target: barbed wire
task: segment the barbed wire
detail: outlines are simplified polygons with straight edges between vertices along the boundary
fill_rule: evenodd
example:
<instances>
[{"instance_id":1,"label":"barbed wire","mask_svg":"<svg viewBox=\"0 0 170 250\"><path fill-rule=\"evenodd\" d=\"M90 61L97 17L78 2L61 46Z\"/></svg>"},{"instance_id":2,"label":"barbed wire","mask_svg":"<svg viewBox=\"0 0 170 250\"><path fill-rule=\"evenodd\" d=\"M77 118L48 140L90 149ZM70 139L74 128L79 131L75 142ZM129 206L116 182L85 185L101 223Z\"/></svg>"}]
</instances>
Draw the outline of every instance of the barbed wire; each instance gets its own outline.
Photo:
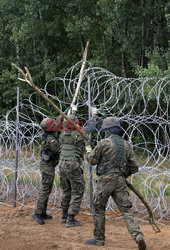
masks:
<instances>
[{"instance_id":1,"label":"barbed wire","mask_svg":"<svg viewBox=\"0 0 170 250\"><path fill-rule=\"evenodd\" d=\"M81 119L86 123L88 119L88 79L90 79L90 90L91 106L97 107L99 118L92 139L96 142L102 138L101 125L103 119L107 116L116 116L122 119L124 123L124 137L129 140L132 145L141 166L138 173L134 174L130 179L131 181L143 195L155 213L158 221L169 218L168 202L167 197L170 192L170 186L169 179L170 175L169 164L170 147L169 140L169 76L162 78L137 78L139 79L117 77L112 73L102 68L94 67L87 61L87 65L77 101L79 105L78 111L79 119ZM40 121L45 117L52 117L57 116L49 105L44 104L42 100L38 98L36 93L32 93L29 98L20 101L19 112L19 142L16 146L16 107L8 111L6 115L1 117L0 124L0 190L1 198L0 203L12 205L13 199L16 152L16 147L18 150L17 204L20 206L35 206L30 204L36 200L40 188L41 178L39 167L40 154L41 134ZM71 68L70 68L63 78L56 77L47 82L42 90L45 94L57 104L63 112L71 104L78 81L81 62L79 62ZM54 211L58 211L61 199L61 191L59 187L59 174L57 166L53 191L50 197L50 209ZM81 207L89 208L89 165L84 160L84 170L86 182L86 189ZM132 198L135 211L142 215L141 219L146 221L147 216L146 209L141 203L136 196L132 193ZM112 199L108 200L107 209L116 211L116 207ZM92 173L95 179L95 166ZM93 184L95 189L95 180Z\"/></svg>"}]
</instances>

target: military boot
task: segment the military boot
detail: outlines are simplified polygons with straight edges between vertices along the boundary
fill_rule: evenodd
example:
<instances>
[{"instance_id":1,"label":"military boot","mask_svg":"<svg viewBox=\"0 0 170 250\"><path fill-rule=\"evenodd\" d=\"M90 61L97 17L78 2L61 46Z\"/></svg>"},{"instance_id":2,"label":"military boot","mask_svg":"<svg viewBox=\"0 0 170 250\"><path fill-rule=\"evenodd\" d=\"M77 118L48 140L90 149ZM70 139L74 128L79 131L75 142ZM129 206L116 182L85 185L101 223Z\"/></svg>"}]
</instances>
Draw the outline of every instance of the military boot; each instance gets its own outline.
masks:
<instances>
[{"instance_id":1,"label":"military boot","mask_svg":"<svg viewBox=\"0 0 170 250\"><path fill-rule=\"evenodd\" d=\"M137 242L138 246L138 249L141 250L145 250L146 248L146 244L144 240L145 239L141 239Z\"/></svg>"},{"instance_id":2,"label":"military boot","mask_svg":"<svg viewBox=\"0 0 170 250\"><path fill-rule=\"evenodd\" d=\"M61 214L60 222L65 223L66 223L68 215L68 212L66 211L62 211L62 216Z\"/></svg>"},{"instance_id":3,"label":"military boot","mask_svg":"<svg viewBox=\"0 0 170 250\"><path fill-rule=\"evenodd\" d=\"M89 239L83 242L86 244L93 245L101 246L104 246L104 242L97 241L93 238L91 239Z\"/></svg>"},{"instance_id":4,"label":"military boot","mask_svg":"<svg viewBox=\"0 0 170 250\"><path fill-rule=\"evenodd\" d=\"M32 217L40 224L43 225L44 223L44 222L41 215L36 213L32 213Z\"/></svg>"},{"instance_id":5,"label":"military boot","mask_svg":"<svg viewBox=\"0 0 170 250\"><path fill-rule=\"evenodd\" d=\"M81 222L74 219L74 216L76 215L68 215L66 223L66 226L67 228L72 227L82 226L82 223Z\"/></svg>"},{"instance_id":6,"label":"military boot","mask_svg":"<svg viewBox=\"0 0 170 250\"><path fill-rule=\"evenodd\" d=\"M42 213L41 215L42 219L46 220L54 218L52 216L45 213Z\"/></svg>"}]
</instances>

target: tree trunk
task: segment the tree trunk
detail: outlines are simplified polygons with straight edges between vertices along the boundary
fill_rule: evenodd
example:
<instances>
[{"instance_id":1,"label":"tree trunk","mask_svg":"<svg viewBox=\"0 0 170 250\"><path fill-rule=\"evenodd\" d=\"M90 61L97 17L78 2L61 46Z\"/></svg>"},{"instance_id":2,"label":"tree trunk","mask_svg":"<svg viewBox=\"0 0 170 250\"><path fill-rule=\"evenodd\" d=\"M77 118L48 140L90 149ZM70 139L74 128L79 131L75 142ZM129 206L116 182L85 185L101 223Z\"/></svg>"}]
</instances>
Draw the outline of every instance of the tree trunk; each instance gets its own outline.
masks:
<instances>
[{"instance_id":1,"label":"tree trunk","mask_svg":"<svg viewBox=\"0 0 170 250\"><path fill-rule=\"evenodd\" d=\"M126 77L126 54L123 50L122 52L122 76L125 77Z\"/></svg>"},{"instance_id":2,"label":"tree trunk","mask_svg":"<svg viewBox=\"0 0 170 250\"><path fill-rule=\"evenodd\" d=\"M141 1L142 16L141 31L142 34L141 35L142 39L141 37L141 44L142 48L141 53L141 57L140 64L143 68L147 66L146 63L145 50L145 46L144 48L145 44L144 40L145 38L145 7L144 0Z\"/></svg>"},{"instance_id":3,"label":"tree trunk","mask_svg":"<svg viewBox=\"0 0 170 250\"><path fill-rule=\"evenodd\" d=\"M153 21L154 21L153 23L154 27L153 42L154 50L158 45L161 46L163 42L162 35L163 22L164 20L161 9L161 4L159 0L154 0L154 7L153 5L154 11L154 16Z\"/></svg>"}]
</instances>

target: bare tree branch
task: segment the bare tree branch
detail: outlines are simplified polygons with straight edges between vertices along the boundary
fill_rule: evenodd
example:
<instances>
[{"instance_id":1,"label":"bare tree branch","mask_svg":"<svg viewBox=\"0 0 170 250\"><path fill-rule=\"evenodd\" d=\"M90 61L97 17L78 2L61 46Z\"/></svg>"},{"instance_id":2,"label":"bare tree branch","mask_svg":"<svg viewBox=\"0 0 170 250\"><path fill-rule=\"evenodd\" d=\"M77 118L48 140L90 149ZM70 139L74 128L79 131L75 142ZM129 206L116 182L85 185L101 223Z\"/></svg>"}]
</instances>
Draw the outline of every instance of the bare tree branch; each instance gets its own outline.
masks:
<instances>
[{"instance_id":1,"label":"bare tree branch","mask_svg":"<svg viewBox=\"0 0 170 250\"><path fill-rule=\"evenodd\" d=\"M61 115L74 126L74 127L81 135L83 139L87 141L88 139L88 137L79 126L74 123L74 121L70 120L65 113L60 110L44 93L33 83L31 75L29 71L25 66L25 69L26 73L20 68L13 63L11 65L17 69L22 75L24 79L18 78L19 80L24 81L36 91L41 95L43 99L51 105L54 109L56 111Z\"/></svg>"},{"instance_id":2,"label":"bare tree branch","mask_svg":"<svg viewBox=\"0 0 170 250\"><path fill-rule=\"evenodd\" d=\"M151 225L153 229L156 233L159 233L160 231L159 227L156 225L153 213L152 212L151 208L144 198L137 189L135 189L133 185L127 180L126 181L127 185L138 197L140 199L147 209L149 216L149 222Z\"/></svg>"}]
</instances>

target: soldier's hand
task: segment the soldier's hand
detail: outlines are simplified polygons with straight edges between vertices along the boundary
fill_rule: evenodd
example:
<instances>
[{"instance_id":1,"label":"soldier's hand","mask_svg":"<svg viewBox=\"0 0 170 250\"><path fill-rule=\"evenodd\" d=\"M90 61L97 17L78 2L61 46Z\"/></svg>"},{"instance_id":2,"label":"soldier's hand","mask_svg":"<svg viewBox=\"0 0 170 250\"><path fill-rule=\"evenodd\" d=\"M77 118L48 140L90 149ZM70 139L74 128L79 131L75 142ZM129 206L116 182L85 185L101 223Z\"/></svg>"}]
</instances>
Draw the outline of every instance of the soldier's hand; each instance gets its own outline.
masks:
<instances>
[{"instance_id":1,"label":"soldier's hand","mask_svg":"<svg viewBox=\"0 0 170 250\"><path fill-rule=\"evenodd\" d=\"M98 118L98 110L95 106L91 106L90 109L92 116L92 117L97 118Z\"/></svg>"},{"instance_id":2,"label":"soldier's hand","mask_svg":"<svg viewBox=\"0 0 170 250\"><path fill-rule=\"evenodd\" d=\"M88 153L92 152L92 148L89 144L87 147L86 145L86 152Z\"/></svg>"},{"instance_id":3,"label":"soldier's hand","mask_svg":"<svg viewBox=\"0 0 170 250\"><path fill-rule=\"evenodd\" d=\"M72 114L76 114L77 112L78 104L74 105L76 104L72 104L71 106L72 112Z\"/></svg>"}]
</instances>

